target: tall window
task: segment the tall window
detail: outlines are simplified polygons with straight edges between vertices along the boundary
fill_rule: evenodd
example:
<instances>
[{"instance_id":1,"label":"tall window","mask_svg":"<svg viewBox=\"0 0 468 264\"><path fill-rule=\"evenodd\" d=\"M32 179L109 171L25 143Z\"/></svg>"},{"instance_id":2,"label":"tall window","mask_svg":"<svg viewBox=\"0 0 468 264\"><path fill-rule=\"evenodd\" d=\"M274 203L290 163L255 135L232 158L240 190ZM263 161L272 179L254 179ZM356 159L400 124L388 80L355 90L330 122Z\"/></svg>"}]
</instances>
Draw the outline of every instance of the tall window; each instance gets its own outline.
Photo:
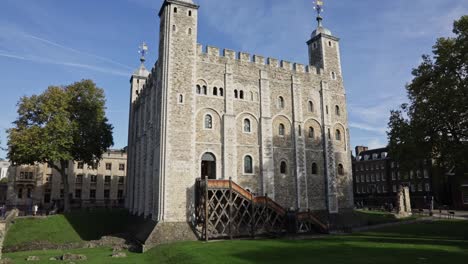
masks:
<instances>
[{"instance_id":1,"label":"tall window","mask_svg":"<svg viewBox=\"0 0 468 264\"><path fill-rule=\"evenodd\" d=\"M342 164L338 164L338 174L340 175L344 175L344 168Z\"/></svg>"},{"instance_id":2,"label":"tall window","mask_svg":"<svg viewBox=\"0 0 468 264\"><path fill-rule=\"evenodd\" d=\"M313 127L309 127L309 138L314 139L315 137L315 132Z\"/></svg>"},{"instance_id":3,"label":"tall window","mask_svg":"<svg viewBox=\"0 0 468 264\"><path fill-rule=\"evenodd\" d=\"M203 86L203 94L206 95L207 95L207 86Z\"/></svg>"},{"instance_id":4,"label":"tall window","mask_svg":"<svg viewBox=\"0 0 468 264\"><path fill-rule=\"evenodd\" d=\"M212 129L213 127L213 123L212 116L210 115L206 115L205 118L205 129Z\"/></svg>"},{"instance_id":5,"label":"tall window","mask_svg":"<svg viewBox=\"0 0 468 264\"><path fill-rule=\"evenodd\" d=\"M313 163L312 166L312 173L313 175L317 175L318 173L318 167L316 163Z\"/></svg>"},{"instance_id":6,"label":"tall window","mask_svg":"<svg viewBox=\"0 0 468 264\"><path fill-rule=\"evenodd\" d=\"M223 88L219 88L219 96L224 96L224 93Z\"/></svg>"},{"instance_id":7,"label":"tall window","mask_svg":"<svg viewBox=\"0 0 468 264\"><path fill-rule=\"evenodd\" d=\"M242 99L244 99L244 92L241 90L239 94L239 98Z\"/></svg>"},{"instance_id":8,"label":"tall window","mask_svg":"<svg viewBox=\"0 0 468 264\"><path fill-rule=\"evenodd\" d=\"M250 100L253 101L254 101L254 96L253 92L250 92Z\"/></svg>"},{"instance_id":9,"label":"tall window","mask_svg":"<svg viewBox=\"0 0 468 264\"><path fill-rule=\"evenodd\" d=\"M252 174L253 172L253 162L252 157L247 155L247 156L244 157L244 173L248 174Z\"/></svg>"},{"instance_id":10,"label":"tall window","mask_svg":"<svg viewBox=\"0 0 468 264\"><path fill-rule=\"evenodd\" d=\"M284 109L284 98L280 96L278 99L278 108L283 109Z\"/></svg>"},{"instance_id":11,"label":"tall window","mask_svg":"<svg viewBox=\"0 0 468 264\"><path fill-rule=\"evenodd\" d=\"M184 101L183 96L181 93L179 96L179 103L182 104L183 104Z\"/></svg>"},{"instance_id":12,"label":"tall window","mask_svg":"<svg viewBox=\"0 0 468 264\"><path fill-rule=\"evenodd\" d=\"M339 106L335 106L335 114L338 116L340 116L340 107Z\"/></svg>"},{"instance_id":13,"label":"tall window","mask_svg":"<svg viewBox=\"0 0 468 264\"><path fill-rule=\"evenodd\" d=\"M197 94L201 94L201 87L202 86L198 85L196 87L196 92Z\"/></svg>"},{"instance_id":14,"label":"tall window","mask_svg":"<svg viewBox=\"0 0 468 264\"><path fill-rule=\"evenodd\" d=\"M213 90L213 96L217 96L218 95L218 91L217 87L214 87Z\"/></svg>"},{"instance_id":15,"label":"tall window","mask_svg":"<svg viewBox=\"0 0 468 264\"><path fill-rule=\"evenodd\" d=\"M238 91L236 90L234 90L234 96L237 100L238 96Z\"/></svg>"},{"instance_id":16,"label":"tall window","mask_svg":"<svg viewBox=\"0 0 468 264\"><path fill-rule=\"evenodd\" d=\"M286 162L284 161L282 161L280 165L280 173L282 174L286 174L287 168Z\"/></svg>"},{"instance_id":17,"label":"tall window","mask_svg":"<svg viewBox=\"0 0 468 264\"><path fill-rule=\"evenodd\" d=\"M285 126L282 124L280 124L279 127L279 134L280 136L284 136L285 134Z\"/></svg>"},{"instance_id":18,"label":"tall window","mask_svg":"<svg viewBox=\"0 0 468 264\"><path fill-rule=\"evenodd\" d=\"M314 106L312 101L309 101L308 104L308 111L312 113L313 111L314 113Z\"/></svg>"},{"instance_id":19,"label":"tall window","mask_svg":"<svg viewBox=\"0 0 468 264\"><path fill-rule=\"evenodd\" d=\"M244 132L249 133L251 132L251 123L249 119L244 119Z\"/></svg>"},{"instance_id":20,"label":"tall window","mask_svg":"<svg viewBox=\"0 0 468 264\"><path fill-rule=\"evenodd\" d=\"M337 129L335 134L336 138L337 141L341 141L341 131L338 129Z\"/></svg>"}]
</instances>

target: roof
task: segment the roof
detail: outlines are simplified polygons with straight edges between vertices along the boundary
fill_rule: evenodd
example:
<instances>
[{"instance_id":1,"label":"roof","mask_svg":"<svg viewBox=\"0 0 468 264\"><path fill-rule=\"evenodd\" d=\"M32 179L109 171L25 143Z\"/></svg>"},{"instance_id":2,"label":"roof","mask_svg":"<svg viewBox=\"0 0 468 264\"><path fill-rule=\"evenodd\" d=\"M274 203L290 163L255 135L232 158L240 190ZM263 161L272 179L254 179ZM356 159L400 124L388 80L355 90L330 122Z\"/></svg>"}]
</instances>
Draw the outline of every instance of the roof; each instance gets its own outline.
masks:
<instances>
[{"instance_id":1,"label":"roof","mask_svg":"<svg viewBox=\"0 0 468 264\"><path fill-rule=\"evenodd\" d=\"M134 76L145 77L145 78L149 76L150 72L145 68L144 64L141 64L139 68L136 70L135 70L133 74Z\"/></svg>"},{"instance_id":2,"label":"roof","mask_svg":"<svg viewBox=\"0 0 468 264\"><path fill-rule=\"evenodd\" d=\"M386 148L381 148L369 150L364 151L360 153L356 160L361 161L381 160L382 159L388 158L388 154L389 150L388 147L384 147ZM368 157L366 160L365 157L368 156Z\"/></svg>"}]
</instances>

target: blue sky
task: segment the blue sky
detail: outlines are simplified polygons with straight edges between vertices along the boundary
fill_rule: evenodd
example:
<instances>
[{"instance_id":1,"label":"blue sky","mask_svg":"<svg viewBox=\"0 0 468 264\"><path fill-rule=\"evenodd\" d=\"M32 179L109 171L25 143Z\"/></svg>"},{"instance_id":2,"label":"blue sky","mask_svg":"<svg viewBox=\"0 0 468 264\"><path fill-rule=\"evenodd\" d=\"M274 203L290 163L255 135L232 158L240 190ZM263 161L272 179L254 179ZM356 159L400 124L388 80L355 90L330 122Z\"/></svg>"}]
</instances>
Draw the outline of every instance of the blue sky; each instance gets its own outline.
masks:
<instances>
[{"instance_id":1,"label":"blue sky","mask_svg":"<svg viewBox=\"0 0 468 264\"><path fill-rule=\"evenodd\" d=\"M137 50L140 43L145 41L151 46L146 67L151 68L156 59L159 23L158 12L163 0L89 0L71 1L49 0L1 0L0 8L0 140L3 147L6 142L5 129L10 127L16 116L16 103L21 96L40 93L50 85L68 84L86 78L92 79L106 91L109 118L114 127L115 148L125 147L127 140L129 76L139 64ZM324 24L341 40L342 62L348 101L352 145L384 146L386 142L386 131L390 109L396 108L406 100L404 87L411 79L411 69L419 64L422 54L429 53L438 36L451 36L452 22L468 12L467 0L400 0L386 1L364 0L325 0ZM199 12L199 43L282 59L307 64L307 49L305 44L316 25L312 0L194 0L201 6ZM0 158L5 158L6 152L0 150Z\"/></svg>"}]
</instances>

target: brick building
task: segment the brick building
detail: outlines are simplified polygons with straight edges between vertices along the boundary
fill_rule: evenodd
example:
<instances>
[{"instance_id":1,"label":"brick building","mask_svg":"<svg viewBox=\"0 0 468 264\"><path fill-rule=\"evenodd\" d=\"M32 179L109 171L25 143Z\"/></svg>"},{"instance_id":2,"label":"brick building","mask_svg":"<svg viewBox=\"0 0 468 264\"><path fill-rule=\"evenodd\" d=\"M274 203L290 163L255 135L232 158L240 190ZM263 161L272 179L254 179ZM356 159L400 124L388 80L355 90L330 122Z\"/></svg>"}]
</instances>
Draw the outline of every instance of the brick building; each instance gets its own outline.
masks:
<instances>
[{"instance_id":1,"label":"brick building","mask_svg":"<svg viewBox=\"0 0 468 264\"><path fill-rule=\"evenodd\" d=\"M110 206L114 207L123 206L125 195L126 172L127 156L126 152L122 150L111 150L103 154L103 158L97 167L92 167L82 163L70 161L66 170L70 184L70 195L72 199L72 207L93 207ZM21 209L28 210L32 205L36 204L45 209L51 209L55 205L60 206L64 196L63 183L60 175L56 170L51 168L46 164L36 164L38 165L16 166L11 166L10 168L7 197L7 204L13 207L17 207Z\"/></svg>"},{"instance_id":2,"label":"brick building","mask_svg":"<svg viewBox=\"0 0 468 264\"><path fill-rule=\"evenodd\" d=\"M432 167L431 162L422 161L412 169L408 171L401 170L399 164L391 159L388 154L388 148L374 149L370 150L366 147L358 146L356 149L356 157L353 161L353 171L354 193L355 202L356 206L363 206L380 207L390 203L396 206L396 196L400 186L407 186L410 188L412 204L413 208L428 208L431 198L434 196L432 182Z\"/></svg>"}]
</instances>

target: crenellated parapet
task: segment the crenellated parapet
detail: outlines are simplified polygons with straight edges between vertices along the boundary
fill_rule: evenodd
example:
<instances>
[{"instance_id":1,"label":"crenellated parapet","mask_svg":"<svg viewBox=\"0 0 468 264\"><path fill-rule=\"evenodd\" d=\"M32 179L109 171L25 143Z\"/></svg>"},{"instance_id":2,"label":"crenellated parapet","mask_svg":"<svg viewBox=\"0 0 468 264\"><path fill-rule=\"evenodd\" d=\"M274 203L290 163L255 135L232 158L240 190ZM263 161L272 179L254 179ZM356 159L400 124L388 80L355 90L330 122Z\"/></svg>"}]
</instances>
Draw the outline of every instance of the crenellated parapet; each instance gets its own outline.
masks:
<instances>
[{"instance_id":1,"label":"crenellated parapet","mask_svg":"<svg viewBox=\"0 0 468 264\"><path fill-rule=\"evenodd\" d=\"M210 60L218 61L222 62L227 63L231 61L233 63L237 62L246 63L250 63L254 66L260 67L282 69L291 72L291 74L295 74L299 73L304 74L323 75L324 70L311 65L305 65L300 63L296 63L269 57L265 57L260 55L251 55L250 53L242 52L237 52L233 50L229 49L222 49L222 53L220 48L212 46L204 46L200 44L197 44L197 55L202 56Z\"/></svg>"}]
</instances>

